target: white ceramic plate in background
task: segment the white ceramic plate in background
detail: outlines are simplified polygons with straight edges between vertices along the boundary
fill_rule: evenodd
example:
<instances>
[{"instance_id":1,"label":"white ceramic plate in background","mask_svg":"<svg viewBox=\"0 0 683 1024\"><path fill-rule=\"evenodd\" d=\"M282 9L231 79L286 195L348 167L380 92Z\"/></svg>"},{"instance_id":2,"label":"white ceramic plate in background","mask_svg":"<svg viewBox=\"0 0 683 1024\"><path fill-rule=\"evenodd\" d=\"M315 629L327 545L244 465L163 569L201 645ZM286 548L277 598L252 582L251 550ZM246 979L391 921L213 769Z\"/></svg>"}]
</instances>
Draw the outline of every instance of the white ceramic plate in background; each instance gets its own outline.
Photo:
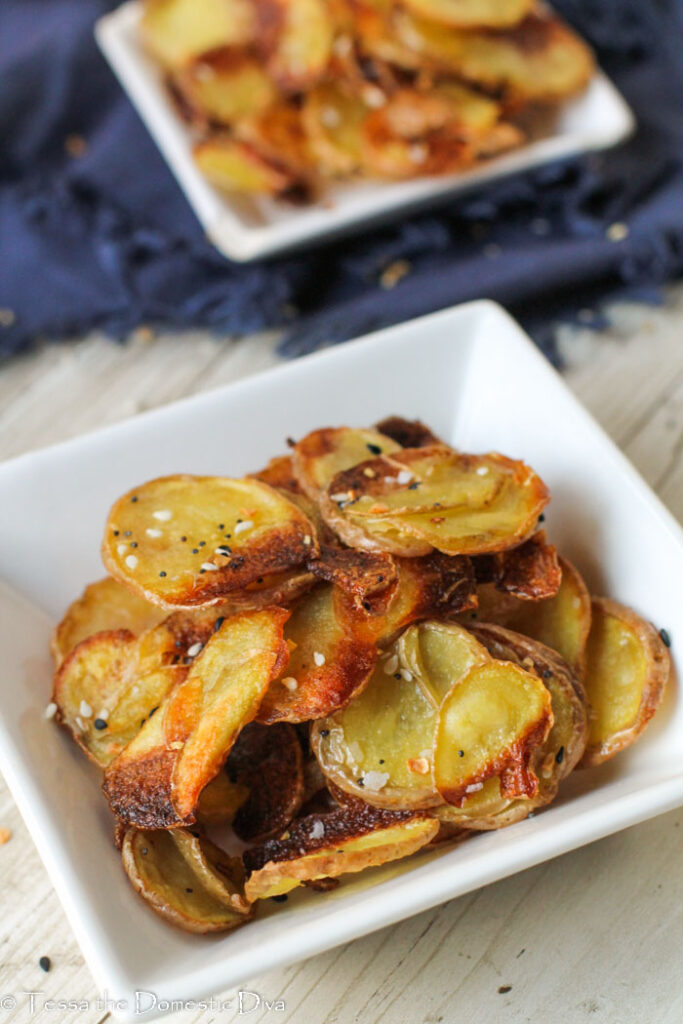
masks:
<instances>
[{"instance_id":1,"label":"white ceramic plate in background","mask_svg":"<svg viewBox=\"0 0 683 1024\"><path fill-rule=\"evenodd\" d=\"M99 774L62 730L41 715L52 690L48 648L50 628L86 583L103 575L98 549L107 512L115 497L148 478L175 472L237 475L256 468L284 447L284 439L323 425L367 425L390 413L422 418L447 440L470 452L497 449L530 462L553 490L547 519L551 537L583 571L591 587L631 604L677 638L683 637L683 608L671 582L683 579L683 532L632 467L573 397L562 381L512 320L494 303L477 302L420 319L137 417L119 425L0 465L0 577L26 599L0 586L0 644L3 684L0 694L0 764L47 868L98 985L129 1005L122 1018L134 1019L134 990L150 990L163 999L185 1000L218 992L277 966L320 952L683 803L683 706L674 685L657 717L635 748L596 770L575 773L564 785L559 801L533 818L502 831L483 834L454 849L443 849L350 878L332 893L292 893L286 906L267 902L258 918L233 935L212 938L181 933L155 916L129 887L112 841L112 819L99 788Z\"/></svg>"},{"instance_id":2,"label":"white ceramic plate in background","mask_svg":"<svg viewBox=\"0 0 683 1024\"><path fill-rule=\"evenodd\" d=\"M598 70L585 93L562 106L552 134L469 171L442 178L426 178L397 183L359 183L333 186L322 200L306 206L295 206L265 198L231 197L213 188L199 171L192 157L192 133L179 117L169 97L159 68L139 44L138 27L143 5L137 0L131 0L99 21L96 28L97 41L169 165L211 242L225 255L241 262L300 246L386 218L397 211L406 212L497 178L584 151L606 148L620 142L633 131L635 123L631 111L609 80Z\"/></svg>"}]
</instances>

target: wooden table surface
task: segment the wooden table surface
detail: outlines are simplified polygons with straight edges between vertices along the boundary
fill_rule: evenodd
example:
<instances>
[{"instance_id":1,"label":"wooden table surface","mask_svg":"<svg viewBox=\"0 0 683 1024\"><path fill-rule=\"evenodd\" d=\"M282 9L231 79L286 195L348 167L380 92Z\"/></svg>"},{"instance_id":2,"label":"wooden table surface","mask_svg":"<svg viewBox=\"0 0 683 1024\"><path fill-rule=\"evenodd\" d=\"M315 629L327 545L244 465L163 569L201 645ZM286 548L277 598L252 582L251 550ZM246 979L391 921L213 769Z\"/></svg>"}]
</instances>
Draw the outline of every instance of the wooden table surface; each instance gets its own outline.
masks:
<instances>
[{"instance_id":1,"label":"wooden table surface","mask_svg":"<svg viewBox=\"0 0 683 1024\"><path fill-rule=\"evenodd\" d=\"M173 1024L239 1020L293 1024L504 1024L530 1021L550 1024L682 1024L683 988L680 965L683 931L683 809L635 827L296 966L255 977L243 988L260 996L245 996L241 1015L234 991L233 1010L183 1011L173 1016ZM0 366L0 459L95 428L184 396L243 377L277 362L273 337L260 336L237 342L200 335L151 337L144 330L121 347L95 336L68 345L49 347ZM621 305L613 310L613 327L603 334L565 329L558 336L567 363L566 380L678 518L683 518L683 284L672 287L662 308ZM0 782L0 826L10 829L13 837L0 850L1 893L0 936L0 1020L95 1024L108 1018L41 862L6 787ZM37 963L42 955L50 956L52 969L45 974ZM284 1001L285 1009L265 1009L265 1001ZM50 998L73 1002L73 1007L49 1004Z\"/></svg>"}]
</instances>

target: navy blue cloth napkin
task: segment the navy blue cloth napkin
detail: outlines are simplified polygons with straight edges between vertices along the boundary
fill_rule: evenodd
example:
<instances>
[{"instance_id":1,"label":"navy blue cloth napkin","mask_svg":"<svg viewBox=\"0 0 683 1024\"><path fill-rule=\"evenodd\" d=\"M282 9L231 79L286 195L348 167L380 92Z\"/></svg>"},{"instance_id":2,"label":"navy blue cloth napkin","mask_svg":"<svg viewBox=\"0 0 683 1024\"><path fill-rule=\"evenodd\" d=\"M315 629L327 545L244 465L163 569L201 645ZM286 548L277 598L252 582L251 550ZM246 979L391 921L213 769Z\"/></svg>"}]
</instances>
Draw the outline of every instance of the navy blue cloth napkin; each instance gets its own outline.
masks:
<instances>
[{"instance_id":1,"label":"navy blue cloth napkin","mask_svg":"<svg viewBox=\"0 0 683 1024\"><path fill-rule=\"evenodd\" d=\"M619 149L516 176L469 197L447 201L435 212L396 220L393 225L295 255L243 266L226 261L208 243L171 174L93 42L93 21L115 5L109 0L2 0L0 7L0 356L14 353L40 338L59 339L98 326L118 338L141 324L166 328L207 327L219 332L242 333L272 326L286 326L282 350L290 356L473 297L495 297L521 318L543 345L553 321L621 292L654 299L662 282L683 273L683 0L557 0L555 6L595 47L602 65L632 105L640 125L637 136ZM407 274L390 289L396 262Z\"/></svg>"}]
</instances>

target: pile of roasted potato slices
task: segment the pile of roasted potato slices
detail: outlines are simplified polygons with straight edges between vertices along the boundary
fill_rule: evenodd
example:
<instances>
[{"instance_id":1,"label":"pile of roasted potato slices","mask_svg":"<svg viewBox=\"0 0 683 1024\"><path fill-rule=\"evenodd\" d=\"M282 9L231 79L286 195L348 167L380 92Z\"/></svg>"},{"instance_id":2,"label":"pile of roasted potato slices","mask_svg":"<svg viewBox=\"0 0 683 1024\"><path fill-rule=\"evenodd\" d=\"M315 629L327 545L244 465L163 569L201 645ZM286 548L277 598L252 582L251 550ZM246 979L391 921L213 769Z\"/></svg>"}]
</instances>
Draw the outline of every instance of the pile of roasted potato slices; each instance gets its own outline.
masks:
<instances>
[{"instance_id":1,"label":"pile of roasted potato slices","mask_svg":"<svg viewBox=\"0 0 683 1024\"><path fill-rule=\"evenodd\" d=\"M455 173L520 145L533 133L534 111L551 109L584 90L594 70L593 56L585 43L539 0L145 0L140 32L144 46L162 71L179 112L194 130L196 163L211 182L229 192L282 196L302 202L320 196L331 181L361 179L398 180Z\"/></svg>"},{"instance_id":2,"label":"pile of roasted potato slices","mask_svg":"<svg viewBox=\"0 0 683 1024\"><path fill-rule=\"evenodd\" d=\"M325 891L339 884L339 878L431 847L516 823L553 800L563 779L577 766L596 766L635 742L662 700L670 669L667 635L611 599L591 598L576 568L559 556L540 527L550 492L528 465L497 453L467 454L448 446L421 423L392 417L369 429L327 428L309 433L260 471L241 479L180 475L148 481L115 501L106 524L101 553L109 576L87 587L53 633L56 668L51 710L88 757L100 767L126 875L153 910L179 927L196 932L222 932L250 920L262 899L283 900L297 885Z\"/></svg>"}]
</instances>

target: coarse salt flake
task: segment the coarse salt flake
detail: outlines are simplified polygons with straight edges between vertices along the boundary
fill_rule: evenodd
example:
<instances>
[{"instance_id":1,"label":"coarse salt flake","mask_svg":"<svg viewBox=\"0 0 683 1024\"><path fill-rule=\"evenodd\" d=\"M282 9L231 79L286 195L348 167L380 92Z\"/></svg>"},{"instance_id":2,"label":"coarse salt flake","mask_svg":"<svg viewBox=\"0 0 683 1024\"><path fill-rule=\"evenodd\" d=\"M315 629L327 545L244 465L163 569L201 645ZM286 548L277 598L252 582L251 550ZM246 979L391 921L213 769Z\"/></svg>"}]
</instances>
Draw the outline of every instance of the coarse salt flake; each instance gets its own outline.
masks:
<instances>
[{"instance_id":1,"label":"coarse salt flake","mask_svg":"<svg viewBox=\"0 0 683 1024\"><path fill-rule=\"evenodd\" d=\"M324 837L325 831L324 825L322 821L318 819L314 823L311 829L310 834L311 839L320 839Z\"/></svg>"},{"instance_id":2,"label":"coarse salt flake","mask_svg":"<svg viewBox=\"0 0 683 1024\"><path fill-rule=\"evenodd\" d=\"M465 791L468 795L479 791L483 789L483 785L482 781L477 783L474 783L467 786Z\"/></svg>"},{"instance_id":3,"label":"coarse salt flake","mask_svg":"<svg viewBox=\"0 0 683 1024\"><path fill-rule=\"evenodd\" d=\"M235 534L238 534L253 528L254 524L252 520L247 520L236 524L234 531Z\"/></svg>"},{"instance_id":4,"label":"coarse salt flake","mask_svg":"<svg viewBox=\"0 0 683 1024\"><path fill-rule=\"evenodd\" d=\"M323 653L316 651L313 655L314 663L315 661L316 666L320 667L324 665L326 660L325 656Z\"/></svg>"},{"instance_id":5,"label":"coarse salt flake","mask_svg":"<svg viewBox=\"0 0 683 1024\"><path fill-rule=\"evenodd\" d=\"M147 528L146 531L147 536L154 538L158 538L162 536L162 531L157 528Z\"/></svg>"},{"instance_id":6,"label":"coarse salt flake","mask_svg":"<svg viewBox=\"0 0 683 1024\"><path fill-rule=\"evenodd\" d=\"M398 484L402 485L407 484L413 479L413 475L410 471L406 470L401 470L396 477Z\"/></svg>"},{"instance_id":7,"label":"coarse salt flake","mask_svg":"<svg viewBox=\"0 0 683 1024\"><path fill-rule=\"evenodd\" d=\"M172 517L172 512L167 509L161 509L153 512L153 517L159 521L169 521Z\"/></svg>"},{"instance_id":8,"label":"coarse salt flake","mask_svg":"<svg viewBox=\"0 0 683 1024\"><path fill-rule=\"evenodd\" d=\"M483 476L488 475L489 471L488 467L484 465L478 467L476 471L477 475Z\"/></svg>"},{"instance_id":9,"label":"coarse salt flake","mask_svg":"<svg viewBox=\"0 0 683 1024\"><path fill-rule=\"evenodd\" d=\"M371 791L379 791L386 785L389 779L389 773L373 771L372 770L363 774L363 787Z\"/></svg>"},{"instance_id":10,"label":"coarse salt flake","mask_svg":"<svg viewBox=\"0 0 683 1024\"><path fill-rule=\"evenodd\" d=\"M138 560L137 556L130 554L125 559L125 563L128 568L132 570L136 568L138 564Z\"/></svg>"}]
</instances>

